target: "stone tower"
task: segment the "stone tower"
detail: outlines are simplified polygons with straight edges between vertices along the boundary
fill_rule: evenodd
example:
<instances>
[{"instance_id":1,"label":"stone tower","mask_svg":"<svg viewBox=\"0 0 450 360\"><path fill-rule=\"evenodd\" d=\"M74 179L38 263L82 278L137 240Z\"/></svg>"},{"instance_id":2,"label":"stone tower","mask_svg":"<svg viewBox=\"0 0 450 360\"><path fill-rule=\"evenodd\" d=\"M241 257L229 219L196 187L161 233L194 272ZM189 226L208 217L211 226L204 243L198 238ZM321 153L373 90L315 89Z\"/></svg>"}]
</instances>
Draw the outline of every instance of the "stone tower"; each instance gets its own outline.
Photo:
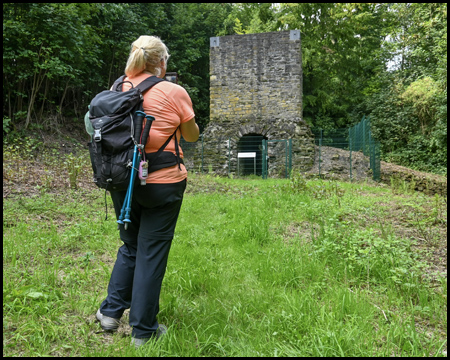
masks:
<instances>
[{"instance_id":1,"label":"stone tower","mask_svg":"<svg viewBox=\"0 0 450 360\"><path fill-rule=\"evenodd\" d=\"M269 141L276 140L291 139L292 147L291 151L293 168L303 168L312 166L313 158L313 148L312 135L308 126L302 119L302 71L300 30L217 37L210 38L210 122L203 135L204 147L208 152L206 156L214 158L220 169L235 172L239 148L248 138L269 140L268 158L272 158L269 172L275 174L277 170L277 154L287 147L283 144ZM260 145L255 145L255 151L260 150Z\"/></svg>"}]
</instances>

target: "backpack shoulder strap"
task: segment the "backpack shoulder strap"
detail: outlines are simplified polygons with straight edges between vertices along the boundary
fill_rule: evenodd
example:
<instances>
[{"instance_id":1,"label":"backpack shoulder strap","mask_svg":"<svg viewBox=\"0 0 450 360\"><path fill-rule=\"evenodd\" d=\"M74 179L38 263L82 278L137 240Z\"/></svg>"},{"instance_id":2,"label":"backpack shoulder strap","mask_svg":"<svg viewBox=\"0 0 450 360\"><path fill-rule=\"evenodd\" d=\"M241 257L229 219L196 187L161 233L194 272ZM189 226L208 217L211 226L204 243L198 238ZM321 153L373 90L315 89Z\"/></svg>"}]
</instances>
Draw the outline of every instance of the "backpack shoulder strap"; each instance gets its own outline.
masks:
<instances>
[{"instance_id":1,"label":"backpack shoulder strap","mask_svg":"<svg viewBox=\"0 0 450 360\"><path fill-rule=\"evenodd\" d=\"M150 89L153 86L162 81L166 81L163 79L159 78L155 76L150 76L137 85L136 88L140 88L138 89L143 93ZM123 75L117 79L114 83L112 87L114 91L122 91L122 83L123 83L126 76L127 75Z\"/></svg>"},{"instance_id":2,"label":"backpack shoulder strap","mask_svg":"<svg viewBox=\"0 0 450 360\"><path fill-rule=\"evenodd\" d=\"M144 80L136 86L143 94L153 86L162 81L166 81L163 79L159 78L155 76L150 76Z\"/></svg>"}]
</instances>

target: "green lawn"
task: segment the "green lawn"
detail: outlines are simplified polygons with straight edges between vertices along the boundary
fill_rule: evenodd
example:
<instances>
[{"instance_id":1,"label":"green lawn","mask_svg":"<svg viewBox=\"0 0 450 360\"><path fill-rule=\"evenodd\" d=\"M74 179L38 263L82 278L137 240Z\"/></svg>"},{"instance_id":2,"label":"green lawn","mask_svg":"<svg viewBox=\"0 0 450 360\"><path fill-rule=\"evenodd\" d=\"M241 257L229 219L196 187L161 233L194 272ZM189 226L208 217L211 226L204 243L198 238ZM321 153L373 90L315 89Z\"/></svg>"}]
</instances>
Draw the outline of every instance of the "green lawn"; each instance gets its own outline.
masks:
<instances>
[{"instance_id":1,"label":"green lawn","mask_svg":"<svg viewBox=\"0 0 450 360\"><path fill-rule=\"evenodd\" d=\"M305 180L300 177L289 180L231 179L212 176L191 174L170 255L161 295L159 322L169 326L167 337L136 350L131 345L127 311L117 334L103 333L95 318L95 313L104 297L117 250L120 245L111 199L108 195L108 220L105 221L104 193L100 190L67 189L54 192L42 187L38 196L9 196L3 203L3 356L358 356L447 356L446 198L426 196L418 193L399 193L388 187L331 181Z\"/></svg>"}]
</instances>

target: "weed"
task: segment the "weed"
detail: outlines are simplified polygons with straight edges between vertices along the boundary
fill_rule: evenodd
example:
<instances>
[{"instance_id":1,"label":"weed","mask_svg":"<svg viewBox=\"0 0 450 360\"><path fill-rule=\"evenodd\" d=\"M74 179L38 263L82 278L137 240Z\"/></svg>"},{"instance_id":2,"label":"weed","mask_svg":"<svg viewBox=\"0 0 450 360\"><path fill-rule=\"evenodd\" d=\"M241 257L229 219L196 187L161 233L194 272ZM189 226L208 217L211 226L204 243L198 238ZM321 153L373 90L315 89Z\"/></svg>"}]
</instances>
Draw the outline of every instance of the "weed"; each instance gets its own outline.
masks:
<instances>
[{"instance_id":1,"label":"weed","mask_svg":"<svg viewBox=\"0 0 450 360\"><path fill-rule=\"evenodd\" d=\"M53 188L53 184L55 176L53 171L51 170L46 169L42 177L42 183L44 188L49 189Z\"/></svg>"},{"instance_id":2,"label":"weed","mask_svg":"<svg viewBox=\"0 0 450 360\"><path fill-rule=\"evenodd\" d=\"M447 223L446 214L447 205L447 201L446 197L443 197L438 194L435 194L433 203L432 212L431 216L434 218L434 223L435 225L440 223L445 224Z\"/></svg>"},{"instance_id":3,"label":"weed","mask_svg":"<svg viewBox=\"0 0 450 360\"><path fill-rule=\"evenodd\" d=\"M433 226L435 221L435 219L431 216L423 218L420 214L413 213L410 222L414 227L416 235L419 239L424 241L428 244L434 247L438 246L441 238L439 229Z\"/></svg>"},{"instance_id":4,"label":"weed","mask_svg":"<svg viewBox=\"0 0 450 360\"><path fill-rule=\"evenodd\" d=\"M91 262L91 260L95 260L96 258L92 251L88 251L84 256L79 259L80 263L81 261L81 266L84 268L88 267Z\"/></svg>"},{"instance_id":5,"label":"weed","mask_svg":"<svg viewBox=\"0 0 450 360\"><path fill-rule=\"evenodd\" d=\"M392 190L396 193L403 194L413 194L415 191L416 184L414 180L413 180L409 182L402 178L398 176L391 176L390 179L391 186Z\"/></svg>"},{"instance_id":6,"label":"weed","mask_svg":"<svg viewBox=\"0 0 450 360\"><path fill-rule=\"evenodd\" d=\"M439 245L441 238L440 230L436 225L444 223L444 219L442 215L439 203L439 194L434 197L433 205L431 213L423 208L420 204L412 203L408 203L409 210L407 214L407 221L413 228L417 238L422 241L433 247L435 247Z\"/></svg>"},{"instance_id":7,"label":"weed","mask_svg":"<svg viewBox=\"0 0 450 360\"><path fill-rule=\"evenodd\" d=\"M66 170L69 177L70 187L73 189L77 189L77 183L78 177L80 173L81 168L85 165L85 162L83 158L74 156L71 152L70 154L65 157L64 165L64 169Z\"/></svg>"},{"instance_id":8,"label":"weed","mask_svg":"<svg viewBox=\"0 0 450 360\"><path fill-rule=\"evenodd\" d=\"M290 180L286 187L292 192L294 193L298 193L305 192L308 190L307 181L303 174L300 172L292 172L290 178Z\"/></svg>"}]
</instances>

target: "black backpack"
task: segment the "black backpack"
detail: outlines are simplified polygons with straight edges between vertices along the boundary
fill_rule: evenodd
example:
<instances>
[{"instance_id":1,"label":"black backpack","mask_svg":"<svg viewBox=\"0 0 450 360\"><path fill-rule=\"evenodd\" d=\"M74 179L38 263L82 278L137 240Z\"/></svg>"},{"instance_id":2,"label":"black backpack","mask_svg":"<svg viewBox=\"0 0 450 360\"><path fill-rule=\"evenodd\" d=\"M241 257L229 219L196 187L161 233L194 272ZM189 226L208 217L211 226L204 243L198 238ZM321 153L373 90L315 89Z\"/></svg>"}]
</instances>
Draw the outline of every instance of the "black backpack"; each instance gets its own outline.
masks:
<instances>
[{"instance_id":1,"label":"black backpack","mask_svg":"<svg viewBox=\"0 0 450 360\"><path fill-rule=\"evenodd\" d=\"M92 141L88 143L95 184L101 188L110 191L126 191L130 181L134 147L140 139L134 139L134 134L142 132L136 128L136 111L143 111L143 94L156 84L165 80L152 76L146 79L136 86L122 93L122 86L125 74L115 81L112 90L105 90L96 95L89 105L89 118L94 130ZM179 156L175 132L167 140L157 153L147 154L150 159L149 172L165 167L181 163ZM170 152L163 151L174 135L176 144L177 156Z\"/></svg>"}]
</instances>

